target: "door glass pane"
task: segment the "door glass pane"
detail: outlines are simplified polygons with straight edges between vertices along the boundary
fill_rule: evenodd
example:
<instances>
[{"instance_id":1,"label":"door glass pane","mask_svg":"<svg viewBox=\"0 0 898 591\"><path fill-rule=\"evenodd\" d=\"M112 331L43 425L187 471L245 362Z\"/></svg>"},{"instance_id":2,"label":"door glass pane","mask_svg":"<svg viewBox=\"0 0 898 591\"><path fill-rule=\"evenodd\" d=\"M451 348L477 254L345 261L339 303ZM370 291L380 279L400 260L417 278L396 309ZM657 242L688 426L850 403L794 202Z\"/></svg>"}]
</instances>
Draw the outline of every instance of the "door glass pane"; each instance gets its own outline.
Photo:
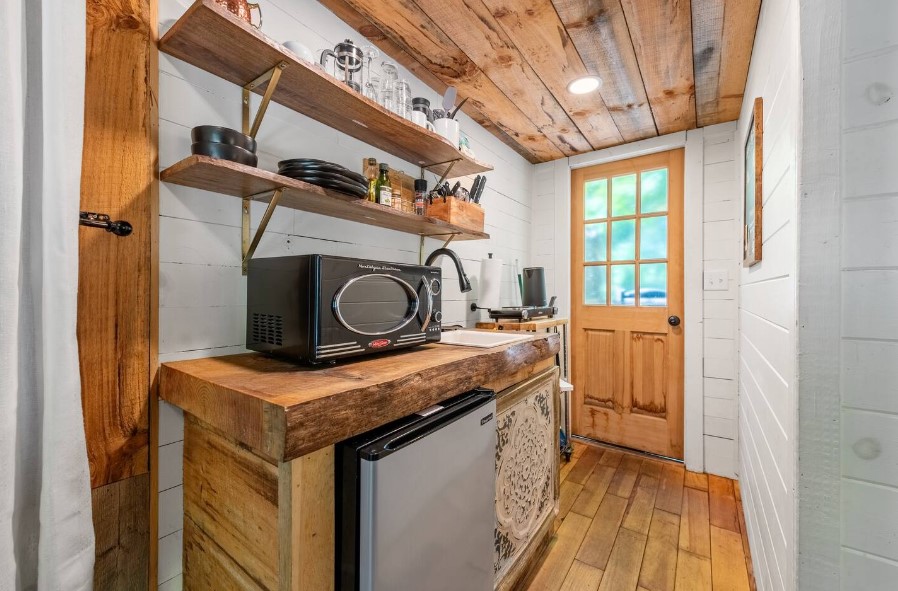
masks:
<instances>
[{"instance_id":1,"label":"door glass pane","mask_svg":"<svg viewBox=\"0 0 898 591\"><path fill-rule=\"evenodd\" d=\"M616 217L635 214L636 210L636 183L637 178L635 174L616 177L612 178L612 216Z\"/></svg>"},{"instance_id":2,"label":"door glass pane","mask_svg":"<svg viewBox=\"0 0 898 591\"><path fill-rule=\"evenodd\" d=\"M626 220L612 222L611 249L612 260L635 260L635 229L636 219Z\"/></svg>"},{"instance_id":3,"label":"door glass pane","mask_svg":"<svg viewBox=\"0 0 898 591\"><path fill-rule=\"evenodd\" d=\"M586 305L606 305L606 266L589 266L584 268L584 279L585 301Z\"/></svg>"},{"instance_id":4,"label":"door glass pane","mask_svg":"<svg viewBox=\"0 0 898 591\"><path fill-rule=\"evenodd\" d=\"M641 172L640 196L641 202L641 213L654 213L667 211L668 203L668 172L667 168Z\"/></svg>"},{"instance_id":5,"label":"door glass pane","mask_svg":"<svg viewBox=\"0 0 898 591\"><path fill-rule=\"evenodd\" d=\"M663 259L667 258L667 247L668 243L667 228L667 216L643 218L640 221L640 259Z\"/></svg>"},{"instance_id":6,"label":"door glass pane","mask_svg":"<svg viewBox=\"0 0 898 591\"><path fill-rule=\"evenodd\" d=\"M615 265L611 267L611 305L631 306L635 306L635 265Z\"/></svg>"},{"instance_id":7,"label":"door glass pane","mask_svg":"<svg viewBox=\"0 0 898 591\"><path fill-rule=\"evenodd\" d=\"M586 224L585 229L585 245L584 258L585 262L598 262L607 260L607 222Z\"/></svg>"},{"instance_id":8,"label":"door glass pane","mask_svg":"<svg viewBox=\"0 0 898 591\"><path fill-rule=\"evenodd\" d=\"M640 264L640 306L667 306L667 263Z\"/></svg>"},{"instance_id":9,"label":"door glass pane","mask_svg":"<svg viewBox=\"0 0 898 591\"><path fill-rule=\"evenodd\" d=\"M607 178L585 182L585 219L595 219L607 217Z\"/></svg>"}]
</instances>

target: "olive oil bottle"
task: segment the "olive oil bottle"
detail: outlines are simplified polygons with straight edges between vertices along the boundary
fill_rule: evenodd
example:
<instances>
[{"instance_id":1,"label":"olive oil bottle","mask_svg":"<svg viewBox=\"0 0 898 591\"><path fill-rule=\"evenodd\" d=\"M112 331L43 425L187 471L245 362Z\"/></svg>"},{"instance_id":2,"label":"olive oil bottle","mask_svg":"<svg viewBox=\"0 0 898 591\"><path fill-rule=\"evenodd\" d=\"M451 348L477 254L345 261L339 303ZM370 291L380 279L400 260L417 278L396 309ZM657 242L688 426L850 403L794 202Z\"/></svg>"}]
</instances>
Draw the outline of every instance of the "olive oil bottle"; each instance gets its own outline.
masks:
<instances>
[{"instance_id":1,"label":"olive oil bottle","mask_svg":"<svg viewBox=\"0 0 898 591\"><path fill-rule=\"evenodd\" d=\"M376 189L377 203L378 203L387 207L392 207L392 202L393 196L391 182L389 176L389 165L385 163L381 163L379 166L379 176L376 183Z\"/></svg>"},{"instance_id":2,"label":"olive oil bottle","mask_svg":"<svg viewBox=\"0 0 898 591\"><path fill-rule=\"evenodd\" d=\"M378 170L376 158L368 158L365 167L365 175L368 180L368 187L367 200L371 202L377 202L377 197L376 186L378 178Z\"/></svg>"}]
</instances>

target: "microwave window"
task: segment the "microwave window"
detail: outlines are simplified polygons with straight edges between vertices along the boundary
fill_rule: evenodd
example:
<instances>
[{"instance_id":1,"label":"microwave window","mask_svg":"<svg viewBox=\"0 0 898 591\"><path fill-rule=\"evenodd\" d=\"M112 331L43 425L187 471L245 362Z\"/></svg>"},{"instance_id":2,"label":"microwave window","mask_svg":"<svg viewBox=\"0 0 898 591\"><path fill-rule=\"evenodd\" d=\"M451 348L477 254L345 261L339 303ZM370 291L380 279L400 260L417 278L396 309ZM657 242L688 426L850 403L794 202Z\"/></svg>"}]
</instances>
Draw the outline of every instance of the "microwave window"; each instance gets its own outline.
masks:
<instances>
[{"instance_id":1,"label":"microwave window","mask_svg":"<svg viewBox=\"0 0 898 591\"><path fill-rule=\"evenodd\" d=\"M405 325L416 310L416 300L400 282L388 276L371 275L361 277L343 289L335 303L336 310L347 328L363 334L381 334L388 333Z\"/></svg>"}]
</instances>

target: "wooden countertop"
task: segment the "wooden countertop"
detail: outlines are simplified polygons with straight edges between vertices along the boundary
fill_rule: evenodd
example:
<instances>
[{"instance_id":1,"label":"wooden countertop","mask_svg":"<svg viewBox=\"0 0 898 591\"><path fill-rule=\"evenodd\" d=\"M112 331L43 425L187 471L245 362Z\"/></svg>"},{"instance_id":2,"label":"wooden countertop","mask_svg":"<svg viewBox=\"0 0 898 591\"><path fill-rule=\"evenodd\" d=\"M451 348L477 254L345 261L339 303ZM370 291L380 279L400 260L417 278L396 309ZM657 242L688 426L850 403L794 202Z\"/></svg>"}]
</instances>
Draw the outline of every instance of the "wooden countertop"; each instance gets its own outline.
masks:
<instances>
[{"instance_id":1,"label":"wooden countertop","mask_svg":"<svg viewBox=\"0 0 898 591\"><path fill-rule=\"evenodd\" d=\"M420 410L478 386L498 383L554 356L561 346L558 334L528 334L529 339L489 349L432 344L400 352L365 358L332 366L307 367L255 353L164 363L160 371L160 397L198 418L272 463L288 461Z\"/></svg>"}]
</instances>

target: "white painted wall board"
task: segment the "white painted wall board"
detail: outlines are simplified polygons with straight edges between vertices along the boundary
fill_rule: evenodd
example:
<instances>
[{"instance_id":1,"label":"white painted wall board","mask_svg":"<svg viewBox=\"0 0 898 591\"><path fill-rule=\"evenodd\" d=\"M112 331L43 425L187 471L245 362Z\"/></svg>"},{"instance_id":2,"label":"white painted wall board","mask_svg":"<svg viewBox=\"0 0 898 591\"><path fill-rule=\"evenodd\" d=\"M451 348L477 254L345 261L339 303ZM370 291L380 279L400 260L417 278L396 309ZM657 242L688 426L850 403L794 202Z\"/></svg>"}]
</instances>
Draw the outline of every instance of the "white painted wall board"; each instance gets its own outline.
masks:
<instances>
[{"instance_id":1,"label":"white painted wall board","mask_svg":"<svg viewBox=\"0 0 898 591\"><path fill-rule=\"evenodd\" d=\"M841 557L842 591L855 591L859 589L866 591L893 591L898 577L898 562L843 547Z\"/></svg>"}]
</instances>

